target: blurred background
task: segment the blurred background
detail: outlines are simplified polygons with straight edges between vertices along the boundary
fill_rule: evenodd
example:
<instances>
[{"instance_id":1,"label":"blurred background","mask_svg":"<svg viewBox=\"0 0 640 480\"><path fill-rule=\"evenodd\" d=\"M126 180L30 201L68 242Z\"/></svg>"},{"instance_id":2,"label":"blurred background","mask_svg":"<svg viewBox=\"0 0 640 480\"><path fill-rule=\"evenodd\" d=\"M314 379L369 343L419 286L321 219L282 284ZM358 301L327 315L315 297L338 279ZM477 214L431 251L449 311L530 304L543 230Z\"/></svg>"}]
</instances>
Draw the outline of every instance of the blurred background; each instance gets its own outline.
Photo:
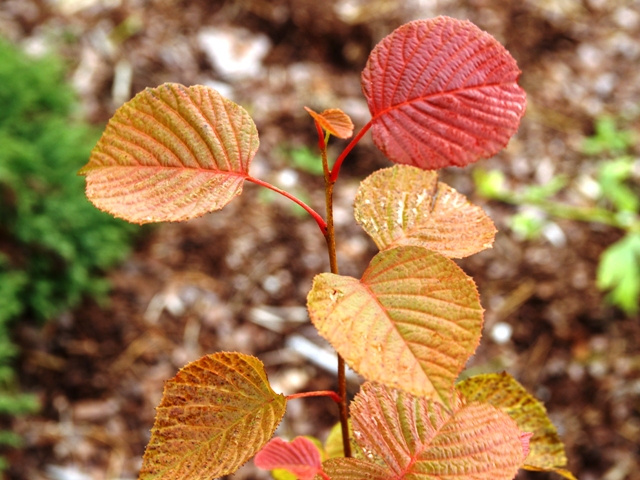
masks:
<instances>
[{"instance_id":1,"label":"blurred background","mask_svg":"<svg viewBox=\"0 0 640 480\"><path fill-rule=\"evenodd\" d=\"M477 282L487 315L482 344L468 365L473 373L508 370L544 403L566 445L570 468L580 480L640 479L640 320L637 315L640 279L640 0L79 0L0 0L0 441L5 479L104 480L136 478L164 382L187 362L221 349L256 354L265 362L274 388L286 393L335 387L335 377L321 359L328 354L306 319L305 300L314 274L329 270L324 241L314 222L296 207L252 184L223 210L189 222L141 228L116 221L94 209L83 196L84 180L76 175L114 110L142 89L166 82L209 85L250 111L262 141L251 174L293 192L320 212L324 211L323 183L313 123L303 108L343 108L360 128L370 119L358 78L372 47L395 28L412 19L446 15L470 20L505 44L523 71L520 82L528 96L528 109L518 133L501 154L470 167L443 171L440 177L486 209L499 229L494 248L458 262ZM389 165L366 135L344 164L336 190L336 217L340 273L359 277L376 249L351 216L357 183L375 169ZM284 436L311 434L323 438L338 417L330 399L291 401L279 432ZM234 478L269 478L249 463ZM552 475L521 472L519 478L544 479ZM337 141L329 149L334 159L345 144Z\"/></svg>"}]
</instances>

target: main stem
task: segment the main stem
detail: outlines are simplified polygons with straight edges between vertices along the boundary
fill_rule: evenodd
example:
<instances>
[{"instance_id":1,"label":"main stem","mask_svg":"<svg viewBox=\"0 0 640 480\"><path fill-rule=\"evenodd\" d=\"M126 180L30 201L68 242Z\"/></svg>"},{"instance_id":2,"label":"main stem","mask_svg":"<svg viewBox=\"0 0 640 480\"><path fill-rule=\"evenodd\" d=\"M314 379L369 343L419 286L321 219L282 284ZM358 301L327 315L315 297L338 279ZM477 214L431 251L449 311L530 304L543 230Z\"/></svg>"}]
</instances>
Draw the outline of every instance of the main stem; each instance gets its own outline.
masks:
<instances>
[{"instance_id":1,"label":"main stem","mask_svg":"<svg viewBox=\"0 0 640 480\"><path fill-rule=\"evenodd\" d=\"M331 178L331 172L328 165L327 153L328 133L325 137L321 128L316 122L319 138L319 144L321 152L324 173L325 185L326 221L326 230L325 237L327 245L329 257L331 273L337 274L339 273L337 261L334 224L333 215L333 188L336 180ZM338 382L338 394L340 398L338 404L343 444L344 455L346 458L351 457L351 449L349 436L348 415L348 406L346 376L346 367L345 362L341 355L337 352L338 366L337 378Z\"/></svg>"}]
</instances>

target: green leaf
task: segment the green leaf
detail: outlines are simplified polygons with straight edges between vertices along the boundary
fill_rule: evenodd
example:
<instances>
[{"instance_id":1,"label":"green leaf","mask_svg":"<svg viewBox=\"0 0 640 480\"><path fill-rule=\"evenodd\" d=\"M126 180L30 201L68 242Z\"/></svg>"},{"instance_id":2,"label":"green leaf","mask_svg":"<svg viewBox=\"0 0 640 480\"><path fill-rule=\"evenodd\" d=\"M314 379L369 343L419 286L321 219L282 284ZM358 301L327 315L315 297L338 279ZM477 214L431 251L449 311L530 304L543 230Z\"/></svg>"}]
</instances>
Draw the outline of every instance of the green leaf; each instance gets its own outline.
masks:
<instances>
[{"instance_id":1,"label":"green leaf","mask_svg":"<svg viewBox=\"0 0 640 480\"><path fill-rule=\"evenodd\" d=\"M621 157L617 159L609 161L604 161L599 165L598 174L598 182L602 192L602 196L611 202L617 211L630 212L637 212L640 206L640 201L636 193L624 182L631 177L635 160L631 157Z\"/></svg>"},{"instance_id":2,"label":"green leaf","mask_svg":"<svg viewBox=\"0 0 640 480\"><path fill-rule=\"evenodd\" d=\"M450 409L438 403L378 384L365 383L351 405L355 441L362 447L368 457L388 471L387 479L409 478L419 480L435 480L445 478L452 480L512 480L524 460L523 446L520 439L521 433L515 422L507 415L491 405L484 403L468 402L459 394L454 395Z\"/></svg>"},{"instance_id":3,"label":"green leaf","mask_svg":"<svg viewBox=\"0 0 640 480\"><path fill-rule=\"evenodd\" d=\"M555 427L547 415L544 405L534 397L510 375L506 373L478 375L464 380L457 385L457 390L461 393L470 401L489 403L510 416L517 424L521 431L534 433L529 442L530 453L525 461L524 468L533 467L547 471L551 471L565 466L567 461L563 444L559 437Z\"/></svg>"},{"instance_id":4,"label":"green leaf","mask_svg":"<svg viewBox=\"0 0 640 480\"><path fill-rule=\"evenodd\" d=\"M356 196L354 207L356 220L370 236L381 250L392 248L400 245L411 245L422 246L451 258L462 258L491 247L496 231L492 221L481 208L473 205L462 195L450 187L437 181L437 173L403 165L377 171L362 182Z\"/></svg>"},{"instance_id":5,"label":"green leaf","mask_svg":"<svg viewBox=\"0 0 640 480\"><path fill-rule=\"evenodd\" d=\"M307 147L302 147L298 148L294 148L286 153L291 159L295 168L313 175L321 176L324 172L321 157L316 153L312 151Z\"/></svg>"},{"instance_id":6,"label":"green leaf","mask_svg":"<svg viewBox=\"0 0 640 480\"><path fill-rule=\"evenodd\" d=\"M497 169L488 171L478 167L473 170L472 176L478 192L481 196L491 199L501 199L507 190L506 183L506 178L503 172Z\"/></svg>"},{"instance_id":7,"label":"green leaf","mask_svg":"<svg viewBox=\"0 0 640 480\"><path fill-rule=\"evenodd\" d=\"M316 276L307 300L310 318L322 336L328 340L352 368L368 379L424 396L435 396L439 401L448 402L456 377L478 345L483 319L477 291L474 283L453 261L439 254L420 247L404 246L384 251L375 256L360 281L354 278L326 273Z\"/></svg>"},{"instance_id":8,"label":"green leaf","mask_svg":"<svg viewBox=\"0 0 640 480\"><path fill-rule=\"evenodd\" d=\"M134 223L187 220L221 208L242 192L243 181L248 177L249 165L259 146L257 129L249 114L240 106L224 98L213 89L202 86L185 87L178 84L167 83L159 87L143 91L117 110L93 151L89 163L78 172L87 178L86 196L100 209Z\"/></svg>"},{"instance_id":9,"label":"green leaf","mask_svg":"<svg viewBox=\"0 0 640 480\"><path fill-rule=\"evenodd\" d=\"M262 363L256 358L245 354L223 352L206 356L182 368L174 378L166 383L162 401L157 409L157 413L150 440L145 453L139 479L144 480L187 478L191 480L207 480L233 473L268 442L284 414L287 399L271 390Z\"/></svg>"},{"instance_id":10,"label":"green leaf","mask_svg":"<svg viewBox=\"0 0 640 480\"><path fill-rule=\"evenodd\" d=\"M602 253L597 272L597 287L602 290L611 290L609 297L610 301L621 308L628 314L635 314L638 310L638 300L640 296L640 233L628 233L625 237L611 245Z\"/></svg>"},{"instance_id":11,"label":"green leaf","mask_svg":"<svg viewBox=\"0 0 640 480\"><path fill-rule=\"evenodd\" d=\"M586 139L583 144L583 152L588 155L596 155L604 153L622 153L635 143L635 136L633 131L629 130L618 130L616 123L611 117L604 116L598 119L595 124L595 135Z\"/></svg>"}]
</instances>

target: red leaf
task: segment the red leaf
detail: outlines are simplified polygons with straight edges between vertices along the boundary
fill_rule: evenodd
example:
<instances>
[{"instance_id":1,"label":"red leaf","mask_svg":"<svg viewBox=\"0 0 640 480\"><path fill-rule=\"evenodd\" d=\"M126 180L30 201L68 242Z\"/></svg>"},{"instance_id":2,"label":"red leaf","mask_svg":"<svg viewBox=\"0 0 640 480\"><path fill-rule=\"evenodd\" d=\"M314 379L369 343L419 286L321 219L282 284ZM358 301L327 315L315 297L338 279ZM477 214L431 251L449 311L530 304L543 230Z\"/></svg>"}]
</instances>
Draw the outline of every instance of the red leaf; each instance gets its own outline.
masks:
<instances>
[{"instance_id":1,"label":"red leaf","mask_svg":"<svg viewBox=\"0 0 640 480\"><path fill-rule=\"evenodd\" d=\"M304 437L297 437L289 443L277 437L271 440L254 458L254 462L257 467L267 470L284 469L292 473L301 480L312 480L322 469L320 453L315 445L308 439Z\"/></svg>"},{"instance_id":2,"label":"red leaf","mask_svg":"<svg viewBox=\"0 0 640 480\"><path fill-rule=\"evenodd\" d=\"M436 169L454 165L463 166L482 158L490 157L504 147L517 128L525 110L526 96L517 83L520 72L515 61L502 45L490 35L469 22L445 17L438 17L434 19L413 21L402 26L383 39L372 51L362 75L362 85L372 116L372 132L374 144L394 162L413 165L426 169Z\"/></svg>"}]
</instances>

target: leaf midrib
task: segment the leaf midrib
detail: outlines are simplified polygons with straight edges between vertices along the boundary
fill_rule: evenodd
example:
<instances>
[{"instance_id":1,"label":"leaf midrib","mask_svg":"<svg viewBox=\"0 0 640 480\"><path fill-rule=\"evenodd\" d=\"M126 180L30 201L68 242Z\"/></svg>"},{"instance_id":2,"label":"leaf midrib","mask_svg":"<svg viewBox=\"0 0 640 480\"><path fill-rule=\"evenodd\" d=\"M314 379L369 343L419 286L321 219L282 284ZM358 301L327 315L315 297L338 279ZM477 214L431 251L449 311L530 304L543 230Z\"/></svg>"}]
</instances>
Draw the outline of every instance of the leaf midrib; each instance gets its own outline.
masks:
<instances>
[{"instance_id":1,"label":"leaf midrib","mask_svg":"<svg viewBox=\"0 0 640 480\"><path fill-rule=\"evenodd\" d=\"M490 83L461 88L419 96L403 102L391 105L383 110L376 113L372 118L371 122L374 122L389 112L417 102L423 102L435 98L451 95L456 95L467 91L483 89L484 88L507 86L516 83L513 81L506 82ZM461 114L465 112L455 112Z\"/></svg>"}]
</instances>

